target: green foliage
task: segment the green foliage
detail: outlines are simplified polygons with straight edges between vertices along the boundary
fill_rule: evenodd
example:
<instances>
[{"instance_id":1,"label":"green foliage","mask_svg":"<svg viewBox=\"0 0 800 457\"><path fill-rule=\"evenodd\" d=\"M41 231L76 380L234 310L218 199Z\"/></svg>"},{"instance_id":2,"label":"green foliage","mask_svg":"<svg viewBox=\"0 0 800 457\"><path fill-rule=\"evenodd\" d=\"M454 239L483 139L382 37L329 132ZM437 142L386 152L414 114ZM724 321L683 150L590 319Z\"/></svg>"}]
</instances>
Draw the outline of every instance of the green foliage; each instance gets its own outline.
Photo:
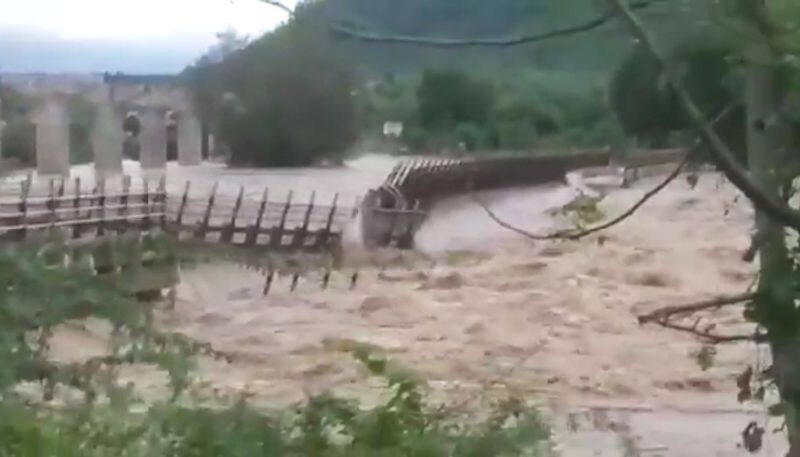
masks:
<instances>
[{"instance_id":1,"label":"green foliage","mask_svg":"<svg viewBox=\"0 0 800 457\"><path fill-rule=\"evenodd\" d=\"M525 150L551 148L622 146L627 143L627 138L620 125L606 103L604 90L594 77L583 75L551 74L540 72L529 72L518 78L497 81L490 87L480 90L468 86L485 86L489 84L472 82L465 75L449 70L446 82L431 78L436 84L428 83L427 87L420 86L419 115L404 133L404 140L413 149L434 150L463 148L467 150ZM480 116L460 116L460 122L453 123L454 113L472 112L462 107L481 106ZM453 88L467 87L461 91ZM423 97L431 99L426 104ZM468 101L477 94L476 100Z\"/></svg>"},{"instance_id":2,"label":"green foliage","mask_svg":"<svg viewBox=\"0 0 800 457\"><path fill-rule=\"evenodd\" d=\"M356 91L355 99L359 128L363 135L370 136L379 135L382 131L383 123L387 121L399 121L409 125L413 120L416 113L417 103L414 92L416 83L413 79L404 79L396 78L390 74L386 74L381 80L363 82L360 89Z\"/></svg>"},{"instance_id":3,"label":"green foliage","mask_svg":"<svg viewBox=\"0 0 800 457\"><path fill-rule=\"evenodd\" d=\"M0 117L7 122L13 120L27 117L33 105L33 101L29 97L7 85L0 85L0 100L2 100L2 110L0 113Z\"/></svg>"},{"instance_id":4,"label":"green foliage","mask_svg":"<svg viewBox=\"0 0 800 457\"><path fill-rule=\"evenodd\" d=\"M4 158L12 158L17 160L24 165L35 165L36 161L36 128L34 124L23 118L12 118L7 124L2 133L2 153Z\"/></svg>"},{"instance_id":5,"label":"green foliage","mask_svg":"<svg viewBox=\"0 0 800 457\"><path fill-rule=\"evenodd\" d=\"M669 94L662 87L661 71L656 60L642 46L635 46L629 56L615 73L610 86L610 102L626 132L636 137L647 146L663 147L670 132L680 126L680 114Z\"/></svg>"},{"instance_id":6,"label":"green foliage","mask_svg":"<svg viewBox=\"0 0 800 457\"><path fill-rule=\"evenodd\" d=\"M355 139L356 117L353 95L353 78L347 61L332 45L325 26L324 4L313 2L301 6L289 22L241 50L230 55L218 64L201 65L187 71L187 75L194 83L196 101L205 118L212 124L219 140L228 146L232 152L231 162L238 165L265 166L295 166L308 165L319 159L339 159Z\"/></svg>"},{"instance_id":7,"label":"green foliage","mask_svg":"<svg viewBox=\"0 0 800 457\"><path fill-rule=\"evenodd\" d=\"M6 126L2 133L3 158L14 158L24 165L35 164L35 128L29 121L29 115L33 105L32 99L8 86L0 85L0 100L2 100L2 111L0 115L0 119L6 122Z\"/></svg>"},{"instance_id":8,"label":"green foliage","mask_svg":"<svg viewBox=\"0 0 800 457\"><path fill-rule=\"evenodd\" d=\"M456 38L497 38L540 33L588 22L605 12L604 4L591 0L574 0L568 3L524 0L499 0L488 2L477 0L411 0L400 2L389 0L327 0L331 18L356 28L382 34ZM623 45L627 38L624 30L607 27L577 36L506 48L488 47L440 48L410 45L399 46L340 38L340 45L348 54L355 55L369 73L378 75L390 70L398 74L415 74L422 68L436 66L452 67L485 77L493 77L506 71L516 73L531 68L564 69L574 71L604 71L612 69L623 55ZM665 4L651 10L676 10L675 6Z\"/></svg>"},{"instance_id":9,"label":"green foliage","mask_svg":"<svg viewBox=\"0 0 800 457\"><path fill-rule=\"evenodd\" d=\"M703 344L700 348L695 355L695 359L699 367L704 371L706 371L713 367L717 351L715 346L707 344Z\"/></svg>"},{"instance_id":10,"label":"green foliage","mask_svg":"<svg viewBox=\"0 0 800 457\"><path fill-rule=\"evenodd\" d=\"M443 128L451 128L459 124L470 124L479 125L486 124L495 102L493 91L489 84L470 80L465 74L453 71L446 71L426 70L423 74L417 93L419 103L418 108L418 120L421 126L428 129Z\"/></svg>"},{"instance_id":11,"label":"green foliage","mask_svg":"<svg viewBox=\"0 0 800 457\"><path fill-rule=\"evenodd\" d=\"M72 96L68 102L67 107L70 119L69 131L70 151L70 164L76 164L87 163L93 161L93 151L91 143L91 134L96 115L96 107L84 96L77 94Z\"/></svg>"},{"instance_id":12,"label":"green foliage","mask_svg":"<svg viewBox=\"0 0 800 457\"><path fill-rule=\"evenodd\" d=\"M643 145L656 148L672 146L667 140L676 133L688 130L689 125L683 111L672 91L665 82L665 76L655 60L641 46L635 46L631 53L614 75L611 85L611 104L626 132L636 137ZM670 60L672 66L679 70L683 83L705 115L710 118L715 117L726 106L735 106L734 110L718 124L717 130L742 161L746 161L744 111L740 104L741 85L736 67L733 63L735 53L729 42L714 37L704 36L700 38L691 38L674 48Z\"/></svg>"},{"instance_id":13,"label":"green foliage","mask_svg":"<svg viewBox=\"0 0 800 457\"><path fill-rule=\"evenodd\" d=\"M576 229L581 229L598 223L605 219L606 215L598 205L602 201L602 197L594 197L581 194L565 205L559 208L549 211L550 215L555 216L562 216L569 220Z\"/></svg>"}]
</instances>

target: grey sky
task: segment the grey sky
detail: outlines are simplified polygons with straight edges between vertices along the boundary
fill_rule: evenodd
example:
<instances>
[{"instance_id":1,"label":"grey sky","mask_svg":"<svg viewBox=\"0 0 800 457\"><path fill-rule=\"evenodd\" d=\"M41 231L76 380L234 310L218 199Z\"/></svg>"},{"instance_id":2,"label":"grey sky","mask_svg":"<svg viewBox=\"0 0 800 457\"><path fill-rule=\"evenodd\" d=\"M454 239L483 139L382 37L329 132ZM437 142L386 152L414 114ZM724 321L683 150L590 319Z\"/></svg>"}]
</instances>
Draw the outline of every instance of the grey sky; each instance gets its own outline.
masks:
<instances>
[{"instance_id":1,"label":"grey sky","mask_svg":"<svg viewBox=\"0 0 800 457\"><path fill-rule=\"evenodd\" d=\"M138 0L134 2L118 0L0 0L0 72L98 72L102 71L149 72L176 72L190 63L214 42L216 33L231 28L242 34L256 36L273 28L287 17L281 10L256 0Z\"/></svg>"}]
</instances>

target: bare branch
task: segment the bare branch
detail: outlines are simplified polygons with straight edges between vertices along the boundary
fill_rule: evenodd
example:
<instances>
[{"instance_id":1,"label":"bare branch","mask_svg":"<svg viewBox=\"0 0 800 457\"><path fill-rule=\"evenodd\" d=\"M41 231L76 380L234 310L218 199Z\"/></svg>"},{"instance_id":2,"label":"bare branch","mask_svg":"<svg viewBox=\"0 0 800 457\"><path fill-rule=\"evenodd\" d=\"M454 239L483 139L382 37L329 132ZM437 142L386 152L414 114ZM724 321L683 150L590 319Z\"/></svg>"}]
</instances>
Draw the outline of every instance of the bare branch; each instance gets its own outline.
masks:
<instances>
[{"instance_id":1,"label":"bare branch","mask_svg":"<svg viewBox=\"0 0 800 457\"><path fill-rule=\"evenodd\" d=\"M459 39L397 35L386 35L363 31L341 23L330 25L331 31L335 33L346 37L373 42L412 44L440 47L475 47L482 46L486 47L499 46L506 47L534 43L590 31L600 27L613 19L615 15L610 11L600 16L581 24L537 34L514 37L485 39ZM631 3L630 7L636 10L643 9L663 0L640 0Z\"/></svg>"},{"instance_id":2,"label":"bare branch","mask_svg":"<svg viewBox=\"0 0 800 457\"><path fill-rule=\"evenodd\" d=\"M665 61L658 51L653 40L623 0L608 0L610 5L631 29L632 33L657 61L687 114L690 122L708 146L715 161L727 176L753 203L756 208L767 215L776 222L800 232L800 212L793 209L780 200L772 197L763 190L757 183L753 181L747 169L739 163L730 149L711 127L687 90Z\"/></svg>"},{"instance_id":3,"label":"bare branch","mask_svg":"<svg viewBox=\"0 0 800 457\"><path fill-rule=\"evenodd\" d=\"M662 327L690 334L696 336L714 344L730 343L734 342L751 341L763 341L763 335L758 333L749 335L748 334L738 335L719 335L704 331L700 331L694 326L688 326L674 323L667 320L660 320L655 322Z\"/></svg>"},{"instance_id":4,"label":"bare branch","mask_svg":"<svg viewBox=\"0 0 800 457\"><path fill-rule=\"evenodd\" d=\"M537 235L514 226L502 220L482 201L473 195L473 199L483 208L487 215L502 227L534 240L553 240L560 239L576 241L598 232L613 227L633 215L647 202L678 177L694 155L698 152L703 143L699 138L692 149L686 153L678 165L663 181L647 192L627 210L608 222L586 229L578 231L566 230L547 235ZM729 105L717 115L711 125L716 125L732 112L734 105Z\"/></svg>"},{"instance_id":5,"label":"bare branch","mask_svg":"<svg viewBox=\"0 0 800 457\"><path fill-rule=\"evenodd\" d=\"M489 217L500 226L533 240L564 240L577 241L590 235L610 228L622 222L633 215L648 201L656 195L678 177L690 160L692 155L696 150L696 148L685 154L682 160L670 174L661 182L652 189L644 194L639 200L627 210L615 218L607 222L594 227L578 231L572 230L564 230L545 235L537 235L515 226L501 219L489 208L487 204L474 195L472 199L481 206Z\"/></svg>"},{"instance_id":6,"label":"bare branch","mask_svg":"<svg viewBox=\"0 0 800 457\"><path fill-rule=\"evenodd\" d=\"M693 313L710 309L718 309L725 306L736 305L740 304L744 302L754 300L758 295L754 293L744 293L739 295L724 297L692 303L685 305L665 307L648 314L637 317L639 324L644 324L670 318L677 315Z\"/></svg>"},{"instance_id":7,"label":"bare branch","mask_svg":"<svg viewBox=\"0 0 800 457\"><path fill-rule=\"evenodd\" d=\"M280 1L276 0L259 0L262 2L278 8L284 11L290 15L291 16L295 15L294 14L294 10L285 4Z\"/></svg>"},{"instance_id":8,"label":"bare branch","mask_svg":"<svg viewBox=\"0 0 800 457\"><path fill-rule=\"evenodd\" d=\"M615 218L607 222L594 227L567 235L570 240L578 240L597 232L610 228L622 222L626 219L631 216L647 202L656 195L674 180L678 177L690 160L698 148L694 147L691 151L687 152L676 167L663 181L647 192L633 205L627 210Z\"/></svg>"},{"instance_id":9,"label":"bare branch","mask_svg":"<svg viewBox=\"0 0 800 457\"><path fill-rule=\"evenodd\" d=\"M750 341L763 342L767 336L758 332L747 335L721 335L713 333L714 324L703 329L698 328L702 318L698 317L692 325L687 325L674 322L670 319L679 316L690 315L701 311L714 310L727 306L738 305L758 298L756 293L742 293L744 294L701 301L685 305L665 307L646 315L638 316L637 321L641 324L654 323L666 328L694 335L715 344L744 341Z\"/></svg>"},{"instance_id":10,"label":"bare branch","mask_svg":"<svg viewBox=\"0 0 800 457\"><path fill-rule=\"evenodd\" d=\"M495 223L508 230L512 231L532 240L547 240L564 239L564 236L560 232L548 235L538 235L515 226L499 218L493 210L474 193L471 198L480 206L481 206L486 213Z\"/></svg>"}]
</instances>

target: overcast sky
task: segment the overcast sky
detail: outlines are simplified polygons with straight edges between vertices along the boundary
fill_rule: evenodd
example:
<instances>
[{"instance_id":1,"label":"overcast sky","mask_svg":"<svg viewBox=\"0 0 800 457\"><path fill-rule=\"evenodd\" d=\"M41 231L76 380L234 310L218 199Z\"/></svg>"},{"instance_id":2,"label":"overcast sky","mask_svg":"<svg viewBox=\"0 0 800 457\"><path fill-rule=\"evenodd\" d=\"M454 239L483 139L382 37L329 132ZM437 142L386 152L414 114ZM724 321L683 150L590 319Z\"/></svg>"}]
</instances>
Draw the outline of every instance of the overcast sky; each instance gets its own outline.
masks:
<instances>
[{"instance_id":1,"label":"overcast sky","mask_svg":"<svg viewBox=\"0 0 800 457\"><path fill-rule=\"evenodd\" d=\"M119 71L145 73L178 71L201 55L215 40L215 33L231 28L254 37L273 28L287 17L281 10L256 0L0 0L0 72L86 72Z\"/></svg>"}]
</instances>

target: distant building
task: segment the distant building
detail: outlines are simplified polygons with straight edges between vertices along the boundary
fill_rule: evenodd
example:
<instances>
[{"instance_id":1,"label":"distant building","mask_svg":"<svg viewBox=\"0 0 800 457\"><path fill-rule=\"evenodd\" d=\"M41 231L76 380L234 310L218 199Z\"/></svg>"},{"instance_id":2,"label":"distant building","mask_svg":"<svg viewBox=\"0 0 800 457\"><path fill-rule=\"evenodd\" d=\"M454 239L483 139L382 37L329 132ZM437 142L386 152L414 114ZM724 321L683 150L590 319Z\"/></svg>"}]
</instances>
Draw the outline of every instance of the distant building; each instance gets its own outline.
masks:
<instances>
[{"instance_id":1,"label":"distant building","mask_svg":"<svg viewBox=\"0 0 800 457\"><path fill-rule=\"evenodd\" d=\"M103 76L103 83L108 84L139 85L145 86L160 85L167 85L174 84L178 79L176 75L168 74L135 74L113 73L105 73Z\"/></svg>"},{"instance_id":2,"label":"distant building","mask_svg":"<svg viewBox=\"0 0 800 457\"><path fill-rule=\"evenodd\" d=\"M401 122L392 121L388 121L384 123L383 130L383 136L389 138L399 138L402 136L404 129L404 124Z\"/></svg>"}]
</instances>

